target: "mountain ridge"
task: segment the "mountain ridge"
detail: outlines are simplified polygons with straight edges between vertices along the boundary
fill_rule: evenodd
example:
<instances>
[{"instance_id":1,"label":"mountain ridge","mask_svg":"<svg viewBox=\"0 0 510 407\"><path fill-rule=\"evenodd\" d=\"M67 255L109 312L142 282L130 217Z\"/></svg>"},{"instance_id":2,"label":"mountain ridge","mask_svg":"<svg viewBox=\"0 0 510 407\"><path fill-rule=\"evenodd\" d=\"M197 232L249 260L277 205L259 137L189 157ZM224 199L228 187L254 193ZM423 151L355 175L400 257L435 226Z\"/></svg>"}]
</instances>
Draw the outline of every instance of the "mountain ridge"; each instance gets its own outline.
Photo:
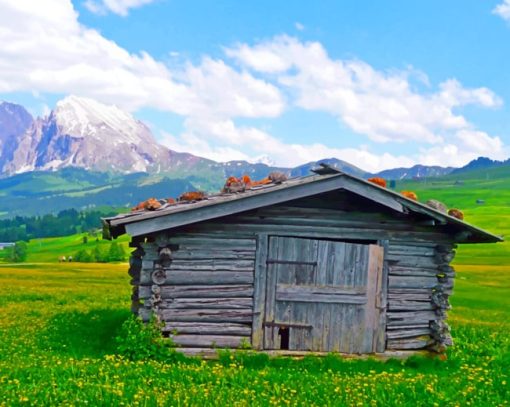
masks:
<instances>
[{"instance_id":1,"label":"mountain ridge","mask_svg":"<svg viewBox=\"0 0 510 407\"><path fill-rule=\"evenodd\" d=\"M352 164L336 158L327 158L303 164L293 168L273 166L268 157L261 163L250 163L246 161L217 162L188 153L176 152L161 145L155 140L149 127L126 112L112 105L105 105L94 100L71 95L59 101L48 116L33 118L23 106L7 102L0 103L0 178L30 171L53 171L68 167L82 168L86 170L122 174L145 172L151 174L165 174L173 178L188 178L216 185L214 179L247 174L255 178L262 178L272 171L281 171L292 177L307 175L313 167L322 161L344 172L364 178L378 176L395 180L433 177L459 173L473 168L490 167L504 163L481 157L460 168L418 165L408 168L395 168L372 173Z\"/></svg>"}]
</instances>

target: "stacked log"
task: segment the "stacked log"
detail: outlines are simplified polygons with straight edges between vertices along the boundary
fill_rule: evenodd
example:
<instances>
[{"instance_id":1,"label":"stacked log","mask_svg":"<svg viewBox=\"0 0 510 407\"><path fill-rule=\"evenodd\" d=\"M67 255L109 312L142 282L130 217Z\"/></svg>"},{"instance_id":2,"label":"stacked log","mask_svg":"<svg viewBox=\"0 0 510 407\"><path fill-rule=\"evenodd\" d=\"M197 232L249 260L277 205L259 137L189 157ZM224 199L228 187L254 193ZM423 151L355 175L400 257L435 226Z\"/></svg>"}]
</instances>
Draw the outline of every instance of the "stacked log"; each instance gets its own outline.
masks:
<instances>
[{"instance_id":1,"label":"stacked log","mask_svg":"<svg viewBox=\"0 0 510 407\"><path fill-rule=\"evenodd\" d=\"M137 247L131 254L129 261L129 268L128 273L131 277L130 283L132 287L131 304L131 310L134 314L138 314L139 310L141 307L141 302L140 302L138 286L140 285L140 278L142 267L142 259L144 255L144 251L141 247Z\"/></svg>"},{"instance_id":2,"label":"stacked log","mask_svg":"<svg viewBox=\"0 0 510 407\"><path fill-rule=\"evenodd\" d=\"M140 280L139 297L144 300L144 306L138 314L146 321L154 314L164 324L163 333L171 338L179 346L185 348L207 348L222 347L235 348L248 345L251 341L251 328L253 317L253 294L255 247L255 239L229 239L218 237L200 238L183 236L160 237L154 242L144 244L145 255ZM162 255L170 244L179 249L171 251L171 261L163 261Z\"/></svg>"},{"instance_id":3,"label":"stacked log","mask_svg":"<svg viewBox=\"0 0 510 407\"><path fill-rule=\"evenodd\" d=\"M387 349L396 350L422 349L426 348L438 351L443 351L445 347L452 344L448 326L444 321L447 311L450 307L448 298L452 291L454 272L449 263L454 257L453 246L405 242L391 242L387 258L389 265L387 328Z\"/></svg>"}]
</instances>

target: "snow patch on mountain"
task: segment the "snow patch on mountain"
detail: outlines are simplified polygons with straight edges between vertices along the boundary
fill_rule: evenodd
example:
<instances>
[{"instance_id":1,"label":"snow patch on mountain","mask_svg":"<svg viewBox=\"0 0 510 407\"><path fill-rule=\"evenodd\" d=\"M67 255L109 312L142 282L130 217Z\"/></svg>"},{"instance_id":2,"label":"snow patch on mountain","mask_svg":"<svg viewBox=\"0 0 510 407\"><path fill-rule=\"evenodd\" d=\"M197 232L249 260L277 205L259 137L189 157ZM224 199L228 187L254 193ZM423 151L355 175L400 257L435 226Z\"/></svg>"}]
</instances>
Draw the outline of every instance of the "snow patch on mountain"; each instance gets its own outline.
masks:
<instances>
[{"instance_id":1,"label":"snow patch on mountain","mask_svg":"<svg viewBox=\"0 0 510 407\"><path fill-rule=\"evenodd\" d=\"M186 153L177 153L157 143L148 127L128 113L112 105L106 105L91 99L72 95L58 102L55 109L46 117L33 120L22 106L0 104L0 176L36 170L55 170L70 166L99 171L111 171L123 173L142 172L168 172L177 171L185 173L206 160Z\"/></svg>"},{"instance_id":2,"label":"snow patch on mountain","mask_svg":"<svg viewBox=\"0 0 510 407\"><path fill-rule=\"evenodd\" d=\"M114 146L123 143L131 143L137 145L146 140L138 135L141 126L146 127L128 113L113 105L105 105L92 99L71 95L58 102L54 114L54 118L60 127L62 132L73 136L90 137L101 139L102 133L107 131L112 133L109 140L103 140Z\"/></svg>"}]
</instances>

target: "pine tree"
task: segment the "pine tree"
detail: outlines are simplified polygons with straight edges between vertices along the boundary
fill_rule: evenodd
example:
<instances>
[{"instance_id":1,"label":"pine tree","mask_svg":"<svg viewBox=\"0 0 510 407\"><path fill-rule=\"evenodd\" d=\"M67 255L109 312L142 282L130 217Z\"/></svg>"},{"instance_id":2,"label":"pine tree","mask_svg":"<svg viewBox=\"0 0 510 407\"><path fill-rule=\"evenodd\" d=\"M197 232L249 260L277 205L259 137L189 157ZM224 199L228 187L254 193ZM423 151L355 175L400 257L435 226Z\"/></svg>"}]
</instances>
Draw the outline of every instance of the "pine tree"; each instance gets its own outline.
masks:
<instances>
[{"instance_id":1,"label":"pine tree","mask_svg":"<svg viewBox=\"0 0 510 407\"><path fill-rule=\"evenodd\" d=\"M112 242L109 249L108 255L107 257L109 262L116 261L123 261L125 258L125 253L123 247L121 246L116 242Z\"/></svg>"},{"instance_id":2,"label":"pine tree","mask_svg":"<svg viewBox=\"0 0 510 407\"><path fill-rule=\"evenodd\" d=\"M102 251L99 244L97 244L94 249L92 255L96 263L97 262L105 262L107 261L107 257L103 250Z\"/></svg>"},{"instance_id":3,"label":"pine tree","mask_svg":"<svg viewBox=\"0 0 510 407\"><path fill-rule=\"evenodd\" d=\"M73 260L77 262L81 262L85 263L94 262L95 260L93 256L89 251L85 250L81 250L77 252L73 258Z\"/></svg>"},{"instance_id":4,"label":"pine tree","mask_svg":"<svg viewBox=\"0 0 510 407\"><path fill-rule=\"evenodd\" d=\"M17 241L14 246L8 248L9 252L7 254L6 259L11 262L23 262L26 260L28 247L26 242L22 241Z\"/></svg>"}]
</instances>

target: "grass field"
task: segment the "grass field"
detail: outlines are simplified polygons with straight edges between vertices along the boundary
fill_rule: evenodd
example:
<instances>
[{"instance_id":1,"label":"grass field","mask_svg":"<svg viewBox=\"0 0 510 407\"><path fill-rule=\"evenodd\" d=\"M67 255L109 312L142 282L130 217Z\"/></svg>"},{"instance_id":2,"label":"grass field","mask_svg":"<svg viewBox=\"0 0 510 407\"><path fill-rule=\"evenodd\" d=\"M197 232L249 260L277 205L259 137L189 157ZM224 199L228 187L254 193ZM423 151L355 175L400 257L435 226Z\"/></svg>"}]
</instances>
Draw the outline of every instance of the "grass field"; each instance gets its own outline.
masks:
<instances>
[{"instance_id":1,"label":"grass field","mask_svg":"<svg viewBox=\"0 0 510 407\"><path fill-rule=\"evenodd\" d=\"M223 355L219 361L211 362L192 360L167 362L158 360L131 361L119 355L115 339L123 322L129 317L130 290L126 264L99 264L57 263L56 259L84 244L81 236L30 242L28 262L20 265L0 264L0 405L137 405L141 406L186 405L213 406L224 405L441 406L508 406L510 396L510 244L460 246L455 261L457 275L449 319L455 343L448 351L446 360L415 358L384 363L372 360L346 361L336 357L270 360L264 356ZM497 181L489 188L479 179L477 191L470 180L453 187L454 178L433 184L409 183L397 185L398 189L414 189L421 199L436 198L465 211L467 221L486 228L495 233L510 235L510 193ZM476 205L476 199L485 199L486 205Z\"/></svg>"},{"instance_id":2,"label":"grass field","mask_svg":"<svg viewBox=\"0 0 510 407\"><path fill-rule=\"evenodd\" d=\"M96 246L100 247L102 251L107 251L112 242L107 240L103 240L99 234L92 235L85 233L61 237L32 239L28 245L28 255L26 261L29 263L56 263L60 257L64 256L67 258L70 256L75 256L78 251L82 250L93 251ZM116 242L122 245L126 253L130 253L128 245L129 239L126 235L116 238ZM0 261L4 260L6 252L0 251ZM87 243L84 243L84 237L87 237Z\"/></svg>"},{"instance_id":3,"label":"grass field","mask_svg":"<svg viewBox=\"0 0 510 407\"><path fill-rule=\"evenodd\" d=\"M510 270L505 266L460 266L450 318L456 345L448 351L447 361L412 359L406 362L343 361L333 356L324 359L310 358L300 361L285 359L268 360L264 357L225 357L219 362L186 361L175 363L156 361L132 362L117 355L115 337L122 323L129 315L129 287L125 264L27 264L17 266L1 265L0 271L0 405L198 405L410 405L505 406L510 398L508 370L510 363L510 347L508 310L510 306Z\"/></svg>"}]
</instances>

